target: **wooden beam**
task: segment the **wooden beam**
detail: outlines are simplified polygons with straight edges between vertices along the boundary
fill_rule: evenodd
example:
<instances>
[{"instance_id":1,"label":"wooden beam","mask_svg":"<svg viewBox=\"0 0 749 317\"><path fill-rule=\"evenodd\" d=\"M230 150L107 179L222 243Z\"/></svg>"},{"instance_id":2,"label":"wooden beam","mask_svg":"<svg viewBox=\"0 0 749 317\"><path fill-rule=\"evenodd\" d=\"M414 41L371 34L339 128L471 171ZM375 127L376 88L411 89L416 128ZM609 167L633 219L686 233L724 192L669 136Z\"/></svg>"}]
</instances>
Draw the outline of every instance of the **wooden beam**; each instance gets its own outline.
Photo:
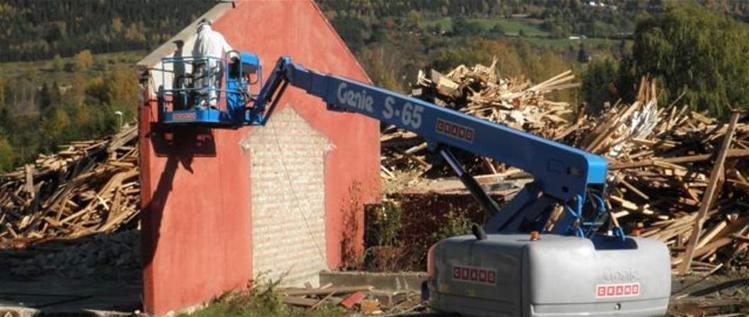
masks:
<instances>
[{"instance_id":1,"label":"wooden beam","mask_svg":"<svg viewBox=\"0 0 749 317\"><path fill-rule=\"evenodd\" d=\"M682 255L682 261L679 273L683 275L689 271L696 248L707 214L720 192L719 180L724 172L724 166L728 151L730 148L733 137L740 114L734 111L731 116L728 130L725 135L717 158L712 170L706 191L703 196L700 208L691 230L691 233L685 254Z\"/></svg>"},{"instance_id":2,"label":"wooden beam","mask_svg":"<svg viewBox=\"0 0 749 317\"><path fill-rule=\"evenodd\" d=\"M656 162L663 162L676 164L683 163L688 163L709 160L714 154L702 154L700 155L695 155L679 157L663 158L654 158L633 162L628 162L624 163L615 161L610 163L609 168L611 170L625 169L641 167L646 167L656 165ZM749 150L745 149L730 149L727 153L727 158L744 157L749 156Z\"/></svg>"}]
</instances>

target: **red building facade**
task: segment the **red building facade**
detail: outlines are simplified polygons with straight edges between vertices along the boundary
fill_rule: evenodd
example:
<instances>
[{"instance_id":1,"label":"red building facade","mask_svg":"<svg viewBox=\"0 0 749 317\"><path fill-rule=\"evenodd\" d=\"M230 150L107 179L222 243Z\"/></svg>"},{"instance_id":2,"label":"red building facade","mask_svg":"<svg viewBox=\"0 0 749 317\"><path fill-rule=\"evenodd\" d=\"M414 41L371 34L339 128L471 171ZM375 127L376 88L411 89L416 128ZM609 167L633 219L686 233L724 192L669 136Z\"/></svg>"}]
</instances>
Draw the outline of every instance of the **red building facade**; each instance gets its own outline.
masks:
<instances>
[{"instance_id":1,"label":"red building facade","mask_svg":"<svg viewBox=\"0 0 749 317\"><path fill-rule=\"evenodd\" d=\"M267 126L231 129L180 128L167 131L156 122L157 112L154 94L160 83L160 58L174 55L173 40L185 40L185 55L190 53L196 27L195 23L138 63L149 71L148 83L144 84L144 100L140 113L140 143L143 216L142 222L144 301L145 311L158 315L203 303L225 292L246 287L254 277L284 278L287 285L315 281L318 270L340 267L346 248L360 248L363 231L363 204L377 202L380 196L379 169L379 123L361 116L327 111L323 102L294 88L289 88ZM287 56L311 69L368 82L366 74L317 6L311 0L259 1L244 0L232 4L219 4L203 16L213 20L213 29L222 33L234 49L259 55L267 75L278 57Z\"/></svg>"}]
</instances>

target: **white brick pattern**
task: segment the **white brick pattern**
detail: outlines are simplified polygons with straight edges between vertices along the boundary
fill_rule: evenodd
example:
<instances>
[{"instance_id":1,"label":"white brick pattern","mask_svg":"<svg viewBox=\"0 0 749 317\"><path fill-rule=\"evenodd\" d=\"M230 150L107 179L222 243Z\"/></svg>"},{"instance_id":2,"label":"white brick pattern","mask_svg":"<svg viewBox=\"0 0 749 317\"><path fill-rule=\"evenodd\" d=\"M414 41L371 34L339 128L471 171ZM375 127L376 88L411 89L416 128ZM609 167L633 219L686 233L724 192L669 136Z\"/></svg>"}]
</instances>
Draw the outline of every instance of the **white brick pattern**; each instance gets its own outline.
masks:
<instances>
[{"instance_id":1,"label":"white brick pattern","mask_svg":"<svg viewBox=\"0 0 749 317\"><path fill-rule=\"evenodd\" d=\"M266 127L256 129L242 141L242 148L250 153L251 172L252 246L253 275L257 277L262 272L266 278L277 279L286 274L283 278L283 286L303 285L304 281L318 284L318 271L327 269L325 254L325 215L324 156L329 144L325 137L314 129L288 105L272 116Z\"/></svg>"}]
</instances>

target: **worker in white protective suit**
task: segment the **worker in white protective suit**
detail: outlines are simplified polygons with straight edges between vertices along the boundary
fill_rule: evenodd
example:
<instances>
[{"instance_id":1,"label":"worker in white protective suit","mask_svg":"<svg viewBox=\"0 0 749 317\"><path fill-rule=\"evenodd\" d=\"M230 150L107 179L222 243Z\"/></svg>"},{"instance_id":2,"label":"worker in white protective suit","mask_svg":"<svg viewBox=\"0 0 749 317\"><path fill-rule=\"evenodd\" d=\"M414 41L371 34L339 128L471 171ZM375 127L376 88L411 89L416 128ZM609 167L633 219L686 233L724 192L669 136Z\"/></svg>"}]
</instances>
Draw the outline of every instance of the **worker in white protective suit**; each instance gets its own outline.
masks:
<instances>
[{"instance_id":1,"label":"worker in white protective suit","mask_svg":"<svg viewBox=\"0 0 749 317\"><path fill-rule=\"evenodd\" d=\"M197 35L194 44L192 54L196 61L194 67L195 86L198 90L201 96L198 100L197 106L203 108L207 106L217 109L219 93L221 88L222 71L222 60L227 52L233 51L231 47L220 33L211 29L211 21L205 18L199 22L197 30Z\"/></svg>"}]
</instances>

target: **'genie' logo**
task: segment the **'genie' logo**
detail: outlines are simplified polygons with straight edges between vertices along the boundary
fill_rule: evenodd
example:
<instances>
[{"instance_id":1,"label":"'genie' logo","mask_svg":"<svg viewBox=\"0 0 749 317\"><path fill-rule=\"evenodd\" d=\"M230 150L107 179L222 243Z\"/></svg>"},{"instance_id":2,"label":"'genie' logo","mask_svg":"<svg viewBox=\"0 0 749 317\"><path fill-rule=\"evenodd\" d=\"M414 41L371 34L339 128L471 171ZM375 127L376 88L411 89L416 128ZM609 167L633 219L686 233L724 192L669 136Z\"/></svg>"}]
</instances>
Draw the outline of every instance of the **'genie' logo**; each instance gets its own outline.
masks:
<instances>
[{"instance_id":1,"label":"'genie' logo","mask_svg":"<svg viewBox=\"0 0 749 317\"><path fill-rule=\"evenodd\" d=\"M347 89L348 83L342 82L339 86L337 92L337 97L339 102L353 108L361 110L365 110L368 112L373 113L373 98L367 94L366 89L359 92L355 92Z\"/></svg>"},{"instance_id":2,"label":"'genie' logo","mask_svg":"<svg viewBox=\"0 0 749 317\"><path fill-rule=\"evenodd\" d=\"M604 273L602 277L604 282L610 283L625 282L634 282L640 279L640 276L639 272L633 269L621 269L617 270L610 270Z\"/></svg>"}]
</instances>

